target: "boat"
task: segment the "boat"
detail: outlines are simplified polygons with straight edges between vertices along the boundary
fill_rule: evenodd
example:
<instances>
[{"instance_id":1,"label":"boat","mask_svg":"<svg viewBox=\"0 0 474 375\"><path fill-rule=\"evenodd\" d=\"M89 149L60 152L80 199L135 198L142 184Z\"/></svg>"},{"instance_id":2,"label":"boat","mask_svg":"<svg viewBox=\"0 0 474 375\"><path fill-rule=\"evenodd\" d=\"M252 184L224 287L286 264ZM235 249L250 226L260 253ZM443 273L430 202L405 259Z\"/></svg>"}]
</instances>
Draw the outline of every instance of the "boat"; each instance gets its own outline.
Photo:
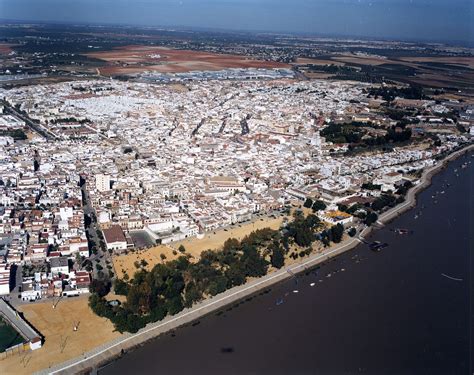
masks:
<instances>
[{"instance_id":1,"label":"boat","mask_svg":"<svg viewBox=\"0 0 474 375\"><path fill-rule=\"evenodd\" d=\"M378 252L382 249L388 246L388 243L382 243L379 241L375 241L369 245L370 250Z\"/></svg>"},{"instance_id":2,"label":"boat","mask_svg":"<svg viewBox=\"0 0 474 375\"><path fill-rule=\"evenodd\" d=\"M345 268L342 268L341 271L344 272L345 270Z\"/></svg>"},{"instance_id":3,"label":"boat","mask_svg":"<svg viewBox=\"0 0 474 375\"><path fill-rule=\"evenodd\" d=\"M278 306L282 304L283 303L283 299L280 298L280 299L276 301L276 305Z\"/></svg>"},{"instance_id":4,"label":"boat","mask_svg":"<svg viewBox=\"0 0 474 375\"><path fill-rule=\"evenodd\" d=\"M403 228L397 228L393 231L396 233L402 235L411 234L413 231Z\"/></svg>"},{"instance_id":5,"label":"boat","mask_svg":"<svg viewBox=\"0 0 474 375\"><path fill-rule=\"evenodd\" d=\"M313 282L309 284L311 285L310 286L312 287L316 284Z\"/></svg>"},{"instance_id":6,"label":"boat","mask_svg":"<svg viewBox=\"0 0 474 375\"><path fill-rule=\"evenodd\" d=\"M293 293L299 293L299 291L297 290L293 290Z\"/></svg>"}]
</instances>

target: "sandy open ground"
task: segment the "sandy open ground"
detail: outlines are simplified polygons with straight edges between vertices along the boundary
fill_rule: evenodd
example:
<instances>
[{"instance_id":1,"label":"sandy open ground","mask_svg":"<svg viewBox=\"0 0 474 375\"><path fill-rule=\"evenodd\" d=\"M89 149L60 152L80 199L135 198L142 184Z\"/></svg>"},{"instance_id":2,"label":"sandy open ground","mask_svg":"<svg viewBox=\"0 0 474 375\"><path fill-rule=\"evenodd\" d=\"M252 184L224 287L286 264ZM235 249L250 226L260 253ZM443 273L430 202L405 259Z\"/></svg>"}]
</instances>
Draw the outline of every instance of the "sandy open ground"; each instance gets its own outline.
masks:
<instances>
[{"instance_id":1,"label":"sandy open ground","mask_svg":"<svg viewBox=\"0 0 474 375\"><path fill-rule=\"evenodd\" d=\"M15 46L15 44L4 43L0 43L0 54L2 54L6 55L13 51L11 47Z\"/></svg>"},{"instance_id":2,"label":"sandy open ground","mask_svg":"<svg viewBox=\"0 0 474 375\"><path fill-rule=\"evenodd\" d=\"M45 342L41 349L20 354L0 360L0 374L30 374L41 369L47 368L52 365L75 357L119 336L119 332L113 332L113 326L111 322L94 314L88 306L87 295L79 297L60 301L56 308L52 308L52 299L45 302L26 304L18 308L29 322L45 337ZM78 330L74 332L72 327L79 321Z\"/></svg>"},{"instance_id":3,"label":"sandy open ground","mask_svg":"<svg viewBox=\"0 0 474 375\"><path fill-rule=\"evenodd\" d=\"M132 46L119 47L109 51L104 51L87 53L86 56L103 60L108 62L108 66L99 68L101 75L128 74L133 74L145 71L153 71L165 73L172 73L209 70L220 70L228 68L287 68L289 65L277 62L265 61L250 59L244 56L212 53L198 51L184 50L177 50L163 47L130 45Z\"/></svg>"},{"instance_id":4,"label":"sandy open ground","mask_svg":"<svg viewBox=\"0 0 474 375\"><path fill-rule=\"evenodd\" d=\"M474 57L451 57L447 56L443 57L438 57L435 56L431 57L403 57L399 58L399 60L418 63L421 62L431 62L449 64L459 65L463 65L474 69Z\"/></svg>"},{"instance_id":5,"label":"sandy open ground","mask_svg":"<svg viewBox=\"0 0 474 375\"><path fill-rule=\"evenodd\" d=\"M344 63L335 61L331 59L326 59L306 58L297 58L295 63L296 65L300 64L304 64L323 65L337 65L341 66L345 64Z\"/></svg>"},{"instance_id":6,"label":"sandy open ground","mask_svg":"<svg viewBox=\"0 0 474 375\"><path fill-rule=\"evenodd\" d=\"M253 222L237 225L227 228L227 231L221 229L214 232L210 232L202 239L193 238L172 243L169 245L161 245L146 250L131 252L125 255L114 256L113 259L115 269L119 278L123 277L125 271L131 278L136 270L134 263L144 259L148 264L145 268L149 270L155 265L162 262L160 255L164 254L166 257L165 261L174 260L182 254L177 250L182 243L186 250L185 254L189 254L193 257L191 260L198 260L202 251L207 250L216 250L222 247L223 243L229 238L234 238L241 239L245 236L258 229L268 228L275 229L279 229L283 222L283 217L275 218L262 218L263 220L258 219ZM176 255L172 254L174 249L177 253Z\"/></svg>"}]
</instances>

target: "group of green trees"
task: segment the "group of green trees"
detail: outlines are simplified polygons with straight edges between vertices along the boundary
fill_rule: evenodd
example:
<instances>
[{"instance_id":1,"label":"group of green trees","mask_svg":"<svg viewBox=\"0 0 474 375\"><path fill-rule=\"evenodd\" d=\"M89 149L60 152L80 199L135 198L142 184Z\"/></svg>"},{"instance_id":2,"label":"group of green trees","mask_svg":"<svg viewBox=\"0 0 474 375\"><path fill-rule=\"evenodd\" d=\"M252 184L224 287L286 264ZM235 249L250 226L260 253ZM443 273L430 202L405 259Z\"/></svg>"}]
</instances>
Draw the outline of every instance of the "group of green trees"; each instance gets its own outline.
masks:
<instances>
[{"instance_id":1,"label":"group of green trees","mask_svg":"<svg viewBox=\"0 0 474 375\"><path fill-rule=\"evenodd\" d=\"M114 290L116 294L128 296L125 303L113 306L103 298L111 288L108 281L95 280L91 286L91 294L89 304L95 313L111 320L119 332L135 332L150 322L161 320L167 315L173 315L207 297L216 295L230 288L244 284L249 277L260 277L266 275L270 266L281 269L285 263L285 257L295 245L309 250L312 243L319 238L325 243L341 241L344 231L343 225L336 225L318 234L323 224L313 213L305 217L301 212L297 212L293 220L283 230L261 229L253 232L240 241L234 238L228 239L219 251L204 251L198 262L192 263L189 255L183 255L175 260L155 265L151 271L139 267L132 280L127 278L114 280ZM303 250L304 256L310 252Z\"/></svg>"},{"instance_id":2,"label":"group of green trees","mask_svg":"<svg viewBox=\"0 0 474 375\"><path fill-rule=\"evenodd\" d=\"M17 129L13 130L8 130L0 131L0 136L9 136L13 138L15 140L25 140L27 139L27 135L25 133L22 129Z\"/></svg>"},{"instance_id":3,"label":"group of green trees","mask_svg":"<svg viewBox=\"0 0 474 375\"><path fill-rule=\"evenodd\" d=\"M338 144L339 143L359 143L362 139L366 132L359 126L357 124L347 123L338 124L332 123L325 128L320 131L320 135L324 137L327 141Z\"/></svg>"},{"instance_id":4,"label":"group of green trees","mask_svg":"<svg viewBox=\"0 0 474 375\"><path fill-rule=\"evenodd\" d=\"M317 211L326 209L327 206L326 205L322 200L317 200L313 201L311 198L307 198L303 205L304 207L309 208L310 208L315 212Z\"/></svg>"},{"instance_id":5,"label":"group of green trees","mask_svg":"<svg viewBox=\"0 0 474 375\"><path fill-rule=\"evenodd\" d=\"M385 135L375 136L367 136L367 131L361 125L370 126L367 124L360 124L356 123L346 124L331 124L320 131L321 136L325 137L326 140L335 143L345 143L353 145L355 144L361 147L366 147L383 146L389 143L394 143L405 142L411 139L412 133L411 129L405 127L407 123L403 122L399 122L396 126L392 126L387 129Z\"/></svg>"},{"instance_id":6,"label":"group of green trees","mask_svg":"<svg viewBox=\"0 0 474 375\"><path fill-rule=\"evenodd\" d=\"M384 100L389 102L394 100L397 97L408 99L425 99L426 97L424 93L423 88L420 86L409 85L411 86L403 88L391 87L387 87L369 88L369 95L377 99L380 97Z\"/></svg>"},{"instance_id":7,"label":"group of green trees","mask_svg":"<svg viewBox=\"0 0 474 375\"><path fill-rule=\"evenodd\" d=\"M133 279L128 281L120 280L115 281L114 289L117 294L123 294L127 296L127 301L121 306L111 306L103 297L103 289L99 294L94 286L90 300L90 307L99 315L109 318L120 332L126 331L135 332L146 324L163 319L168 314L172 315L177 313L185 307L189 307L206 297L215 295L224 291L229 288L243 284L248 277L260 277L265 275L270 264L280 268L284 263L284 250L280 243L279 231L268 229L261 229L250 234L241 241L230 239L225 242L222 251L204 251L199 261L191 264L188 257L184 255L175 260L157 265L150 271L141 268L135 274Z\"/></svg>"},{"instance_id":8,"label":"group of green trees","mask_svg":"<svg viewBox=\"0 0 474 375\"><path fill-rule=\"evenodd\" d=\"M301 212L297 212L294 217L293 221L289 223L283 231L282 243L284 247L288 252L289 246L292 242L301 247L308 247L317 239L316 234L317 230L323 225L317 216L313 214L308 215L305 217Z\"/></svg>"}]
</instances>

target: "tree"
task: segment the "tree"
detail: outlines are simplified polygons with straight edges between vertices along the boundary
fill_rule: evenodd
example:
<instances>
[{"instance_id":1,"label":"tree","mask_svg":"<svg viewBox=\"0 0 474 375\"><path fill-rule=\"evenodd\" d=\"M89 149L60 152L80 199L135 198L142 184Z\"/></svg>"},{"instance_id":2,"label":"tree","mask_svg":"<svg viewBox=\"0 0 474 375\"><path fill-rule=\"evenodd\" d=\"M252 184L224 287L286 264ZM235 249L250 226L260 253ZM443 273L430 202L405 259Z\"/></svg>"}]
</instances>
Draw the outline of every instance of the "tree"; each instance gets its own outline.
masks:
<instances>
[{"instance_id":1,"label":"tree","mask_svg":"<svg viewBox=\"0 0 474 375\"><path fill-rule=\"evenodd\" d=\"M356 234L356 229L353 227L351 227L348 231L349 236L354 237Z\"/></svg>"},{"instance_id":2,"label":"tree","mask_svg":"<svg viewBox=\"0 0 474 375\"><path fill-rule=\"evenodd\" d=\"M241 257L241 261L243 264L245 270L246 276L251 277L260 277L265 275L267 271L268 263L265 259L261 257L255 246L249 245L245 245L243 249L243 253Z\"/></svg>"},{"instance_id":3,"label":"tree","mask_svg":"<svg viewBox=\"0 0 474 375\"><path fill-rule=\"evenodd\" d=\"M244 268L241 262L237 260L234 261L234 262L230 264L228 269L225 272L225 277L227 278L229 287L232 287L241 285L245 282L246 278L246 273Z\"/></svg>"},{"instance_id":4,"label":"tree","mask_svg":"<svg viewBox=\"0 0 474 375\"><path fill-rule=\"evenodd\" d=\"M161 253L160 256L161 260L164 262L165 259L167 258L165 254Z\"/></svg>"},{"instance_id":5,"label":"tree","mask_svg":"<svg viewBox=\"0 0 474 375\"><path fill-rule=\"evenodd\" d=\"M210 282L209 286L208 291L210 295L214 296L225 291L227 288L227 279L222 275L221 275L217 277L217 278Z\"/></svg>"},{"instance_id":6,"label":"tree","mask_svg":"<svg viewBox=\"0 0 474 375\"><path fill-rule=\"evenodd\" d=\"M319 200L316 200L312 206L312 210L314 211L325 210L327 206L326 205L323 201Z\"/></svg>"},{"instance_id":7,"label":"tree","mask_svg":"<svg viewBox=\"0 0 474 375\"><path fill-rule=\"evenodd\" d=\"M271 258L271 265L276 268L280 268L284 266L285 261L284 257L284 253L283 249L279 246L275 246L272 253Z\"/></svg>"},{"instance_id":8,"label":"tree","mask_svg":"<svg viewBox=\"0 0 474 375\"><path fill-rule=\"evenodd\" d=\"M303 206L307 208L311 208L313 204L313 202L311 198L307 198L303 205Z\"/></svg>"},{"instance_id":9,"label":"tree","mask_svg":"<svg viewBox=\"0 0 474 375\"><path fill-rule=\"evenodd\" d=\"M200 301L202 299L202 295L201 293L194 282L190 282L186 287L185 290L184 301L185 299L184 306L189 308L190 307L196 302Z\"/></svg>"},{"instance_id":10,"label":"tree","mask_svg":"<svg viewBox=\"0 0 474 375\"><path fill-rule=\"evenodd\" d=\"M308 228L299 226L301 227L296 227L296 232L294 236L295 241L298 246L305 247L310 246L312 242L313 238L313 234L308 229Z\"/></svg>"},{"instance_id":11,"label":"tree","mask_svg":"<svg viewBox=\"0 0 474 375\"><path fill-rule=\"evenodd\" d=\"M186 250L184 246L182 244L178 247L178 251L182 253L185 253Z\"/></svg>"},{"instance_id":12,"label":"tree","mask_svg":"<svg viewBox=\"0 0 474 375\"><path fill-rule=\"evenodd\" d=\"M110 290L111 286L111 282L107 280L103 280L93 279L90 285L90 291L91 293L95 293L100 297L102 297L108 294Z\"/></svg>"},{"instance_id":13,"label":"tree","mask_svg":"<svg viewBox=\"0 0 474 375\"><path fill-rule=\"evenodd\" d=\"M332 226L330 230L330 236L332 240L334 243L338 243L341 242L344 231L344 229L343 225L339 224Z\"/></svg>"},{"instance_id":14,"label":"tree","mask_svg":"<svg viewBox=\"0 0 474 375\"><path fill-rule=\"evenodd\" d=\"M314 214L310 214L306 217L305 221L305 225L306 224L308 228L313 229L317 228L321 223L320 219L315 215Z\"/></svg>"},{"instance_id":15,"label":"tree","mask_svg":"<svg viewBox=\"0 0 474 375\"><path fill-rule=\"evenodd\" d=\"M128 284L124 281L120 279L116 279L114 282L114 290L115 294L120 295L127 295L128 293L129 288Z\"/></svg>"},{"instance_id":16,"label":"tree","mask_svg":"<svg viewBox=\"0 0 474 375\"><path fill-rule=\"evenodd\" d=\"M110 314L109 308L106 301L102 297L95 293L92 293L89 297L89 305L96 315L103 317L108 317Z\"/></svg>"},{"instance_id":17,"label":"tree","mask_svg":"<svg viewBox=\"0 0 474 375\"><path fill-rule=\"evenodd\" d=\"M174 315L180 312L184 308L183 303L181 296L176 296L166 301L166 306L168 311L170 315Z\"/></svg>"},{"instance_id":18,"label":"tree","mask_svg":"<svg viewBox=\"0 0 474 375\"><path fill-rule=\"evenodd\" d=\"M370 226L378 220L378 215L374 212L372 212L368 214L364 221L364 223L368 226Z\"/></svg>"}]
</instances>

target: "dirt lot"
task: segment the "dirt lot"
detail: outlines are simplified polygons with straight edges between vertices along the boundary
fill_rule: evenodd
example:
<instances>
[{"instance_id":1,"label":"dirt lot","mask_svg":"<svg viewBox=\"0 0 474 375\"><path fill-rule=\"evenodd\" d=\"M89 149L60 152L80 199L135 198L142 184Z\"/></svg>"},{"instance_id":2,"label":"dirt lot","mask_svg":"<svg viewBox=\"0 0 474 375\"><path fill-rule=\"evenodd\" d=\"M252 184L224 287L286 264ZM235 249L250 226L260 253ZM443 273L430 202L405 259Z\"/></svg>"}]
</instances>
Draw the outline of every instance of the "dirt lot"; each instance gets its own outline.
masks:
<instances>
[{"instance_id":1,"label":"dirt lot","mask_svg":"<svg viewBox=\"0 0 474 375\"><path fill-rule=\"evenodd\" d=\"M0 54L2 54L6 55L13 51L11 47L15 46L14 44L4 43L0 43Z\"/></svg>"},{"instance_id":2,"label":"dirt lot","mask_svg":"<svg viewBox=\"0 0 474 375\"><path fill-rule=\"evenodd\" d=\"M0 373L5 374L30 374L34 372L75 357L119 336L119 332L113 332L113 326L111 322L94 314L88 306L87 296L82 296L77 298L61 300L54 310L51 301L23 305L17 309L23 312L25 317L45 338L44 346L38 350L0 360ZM74 332L72 327L79 322L78 330Z\"/></svg>"},{"instance_id":3,"label":"dirt lot","mask_svg":"<svg viewBox=\"0 0 474 375\"><path fill-rule=\"evenodd\" d=\"M448 57L403 57L398 60L418 63L419 62L427 62L438 63L451 64L467 66L474 69L474 57L452 57L446 56Z\"/></svg>"},{"instance_id":4,"label":"dirt lot","mask_svg":"<svg viewBox=\"0 0 474 375\"><path fill-rule=\"evenodd\" d=\"M331 59L324 59L304 58L297 58L295 63L296 65L303 64L322 65L322 66L327 65L337 65L341 66L345 64L344 63L335 61Z\"/></svg>"},{"instance_id":5,"label":"dirt lot","mask_svg":"<svg viewBox=\"0 0 474 375\"><path fill-rule=\"evenodd\" d=\"M243 56L211 53L197 51L183 50L176 50L163 47L137 46L131 46L119 47L110 51L106 51L87 53L86 56L103 60L108 62L108 66L100 68L101 75L132 74L147 71L153 71L165 73L170 73L187 72L197 70L220 70L228 68L286 68L290 66L282 63L249 59Z\"/></svg>"},{"instance_id":6,"label":"dirt lot","mask_svg":"<svg viewBox=\"0 0 474 375\"><path fill-rule=\"evenodd\" d=\"M227 239L232 237L240 239L258 229L267 228L276 229L280 228L283 221L283 217L265 218L262 220L258 219L253 222L234 226L225 230L223 229L208 233L203 239L194 238L172 243L169 245L161 245L145 250L134 252L130 252L126 255L114 256L113 259L115 269L119 278L123 277L125 271L131 278L136 270L134 263L144 259L148 264L145 268L149 270L155 265L163 261L159 255L164 254L166 257L165 261L174 260L182 254L177 250L182 243L186 250L185 254L191 254L194 260L198 260L202 251L207 250L216 250L220 248ZM175 256L173 250L177 253Z\"/></svg>"},{"instance_id":7,"label":"dirt lot","mask_svg":"<svg viewBox=\"0 0 474 375\"><path fill-rule=\"evenodd\" d=\"M357 64L366 65L370 65L374 66L388 63L392 63L394 62L388 59L387 59L370 56L365 57L367 56L346 55L348 56L342 55L338 55L336 56L331 58L332 60L344 63Z\"/></svg>"}]
</instances>

